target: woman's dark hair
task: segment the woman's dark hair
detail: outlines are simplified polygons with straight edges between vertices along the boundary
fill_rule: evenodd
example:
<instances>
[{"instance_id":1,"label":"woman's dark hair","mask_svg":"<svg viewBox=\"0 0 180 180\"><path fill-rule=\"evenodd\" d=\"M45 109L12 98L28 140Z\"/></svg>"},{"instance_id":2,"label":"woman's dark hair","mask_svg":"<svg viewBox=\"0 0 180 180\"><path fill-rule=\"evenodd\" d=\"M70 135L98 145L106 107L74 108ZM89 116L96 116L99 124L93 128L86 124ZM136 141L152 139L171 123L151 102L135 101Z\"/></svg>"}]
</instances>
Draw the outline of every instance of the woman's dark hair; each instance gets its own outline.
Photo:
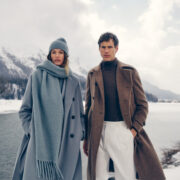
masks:
<instances>
[{"instance_id":1,"label":"woman's dark hair","mask_svg":"<svg viewBox=\"0 0 180 180\"><path fill-rule=\"evenodd\" d=\"M115 48L119 43L119 41L116 35L112 33L108 32L104 33L100 36L100 37L98 41L99 46L100 48L100 44L105 41L109 41L111 38L113 40Z\"/></svg>"}]
</instances>

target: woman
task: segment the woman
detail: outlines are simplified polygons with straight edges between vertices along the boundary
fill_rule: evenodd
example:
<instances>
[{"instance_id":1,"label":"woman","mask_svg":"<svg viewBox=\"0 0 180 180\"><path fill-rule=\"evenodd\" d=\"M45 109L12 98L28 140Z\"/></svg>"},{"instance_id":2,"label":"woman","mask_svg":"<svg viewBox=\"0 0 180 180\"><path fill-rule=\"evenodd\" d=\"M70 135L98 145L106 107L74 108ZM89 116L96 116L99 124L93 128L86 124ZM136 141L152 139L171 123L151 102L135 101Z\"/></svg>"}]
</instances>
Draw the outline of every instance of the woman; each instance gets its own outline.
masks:
<instances>
[{"instance_id":1,"label":"woman","mask_svg":"<svg viewBox=\"0 0 180 180\"><path fill-rule=\"evenodd\" d=\"M81 180L82 178L80 146L80 140L83 140L84 136L83 107L79 81L69 68L68 63L68 47L65 38L59 38L50 45L48 59L38 66L29 78L21 108L19 114L25 134L18 154L13 175L13 180L43 180L47 179L54 180Z\"/></svg>"}]
</instances>

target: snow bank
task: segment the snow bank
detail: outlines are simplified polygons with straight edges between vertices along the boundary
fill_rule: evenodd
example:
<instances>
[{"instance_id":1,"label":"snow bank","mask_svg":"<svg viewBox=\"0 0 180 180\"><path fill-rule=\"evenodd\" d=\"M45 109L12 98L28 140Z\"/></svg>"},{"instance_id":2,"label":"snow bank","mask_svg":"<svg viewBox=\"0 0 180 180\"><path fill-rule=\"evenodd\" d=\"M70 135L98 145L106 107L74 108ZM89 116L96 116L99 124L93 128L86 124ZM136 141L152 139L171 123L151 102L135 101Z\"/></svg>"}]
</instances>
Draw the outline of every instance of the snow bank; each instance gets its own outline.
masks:
<instances>
[{"instance_id":1,"label":"snow bank","mask_svg":"<svg viewBox=\"0 0 180 180\"><path fill-rule=\"evenodd\" d=\"M180 180L180 166L179 166L177 167L176 167L165 169L164 170L165 175L167 179L165 180Z\"/></svg>"},{"instance_id":2,"label":"snow bank","mask_svg":"<svg viewBox=\"0 0 180 180\"><path fill-rule=\"evenodd\" d=\"M18 112L20 108L22 101L23 100L8 100L0 99L0 113L2 114L9 113Z\"/></svg>"}]
</instances>

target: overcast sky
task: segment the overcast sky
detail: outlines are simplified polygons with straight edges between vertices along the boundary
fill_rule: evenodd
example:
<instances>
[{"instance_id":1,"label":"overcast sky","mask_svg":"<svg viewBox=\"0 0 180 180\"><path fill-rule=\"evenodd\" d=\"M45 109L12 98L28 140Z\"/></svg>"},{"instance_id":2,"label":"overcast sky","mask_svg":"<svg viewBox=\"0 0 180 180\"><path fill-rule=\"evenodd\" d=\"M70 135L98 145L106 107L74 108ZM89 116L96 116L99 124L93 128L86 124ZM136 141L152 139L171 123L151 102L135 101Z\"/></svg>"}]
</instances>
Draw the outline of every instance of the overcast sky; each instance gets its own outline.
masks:
<instances>
[{"instance_id":1,"label":"overcast sky","mask_svg":"<svg viewBox=\"0 0 180 180\"><path fill-rule=\"evenodd\" d=\"M180 94L180 5L180 0L91 0L14 0L0 0L0 47L4 47L10 50L19 56L29 56L38 52L41 48L47 54L50 43L54 40L60 37L65 37L68 43L70 50L70 60L74 61L78 59L81 64L90 68L100 63L101 59L98 50L97 42L101 33L108 31L115 33L118 37L120 42L117 57L122 61L136 67L140 74L141 78L150 82L160 88L170 90Z\"/></svg>"}]
</instances>

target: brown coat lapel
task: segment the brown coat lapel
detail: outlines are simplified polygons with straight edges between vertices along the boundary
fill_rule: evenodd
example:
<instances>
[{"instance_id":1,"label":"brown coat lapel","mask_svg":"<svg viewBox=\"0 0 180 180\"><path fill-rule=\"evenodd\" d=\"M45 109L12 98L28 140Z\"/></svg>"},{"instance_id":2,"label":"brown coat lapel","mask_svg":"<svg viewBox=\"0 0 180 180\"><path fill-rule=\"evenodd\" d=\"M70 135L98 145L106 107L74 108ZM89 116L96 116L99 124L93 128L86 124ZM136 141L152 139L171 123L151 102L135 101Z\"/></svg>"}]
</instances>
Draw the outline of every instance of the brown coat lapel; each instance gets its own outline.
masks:
<instances>
[{"instance_id":1,"label":"brown coat lapel","mask_svg":"<svg viewBox=\"0 0 180 180\"><path fill-rule=\"evenodd\" d=\"M123 67L127 66L127 65L123 63L118 61L116 73L116 79L118 95L119 99L120 107L123 117L127 125L127 127L131 128L132 126L132 124L129 112L129 108L128 104L132 87L132 73L131 71L127 69L123 69ZM105 102L104 91L103 78L101 69L100 65L95 68L94 67L93 73L94 73L93 75L95 79L95 82L98 87L100 91L101 97L100 97L102 102L101 107L104 114L105 107L104 106Z\"/></svg>"}]
</instances>

